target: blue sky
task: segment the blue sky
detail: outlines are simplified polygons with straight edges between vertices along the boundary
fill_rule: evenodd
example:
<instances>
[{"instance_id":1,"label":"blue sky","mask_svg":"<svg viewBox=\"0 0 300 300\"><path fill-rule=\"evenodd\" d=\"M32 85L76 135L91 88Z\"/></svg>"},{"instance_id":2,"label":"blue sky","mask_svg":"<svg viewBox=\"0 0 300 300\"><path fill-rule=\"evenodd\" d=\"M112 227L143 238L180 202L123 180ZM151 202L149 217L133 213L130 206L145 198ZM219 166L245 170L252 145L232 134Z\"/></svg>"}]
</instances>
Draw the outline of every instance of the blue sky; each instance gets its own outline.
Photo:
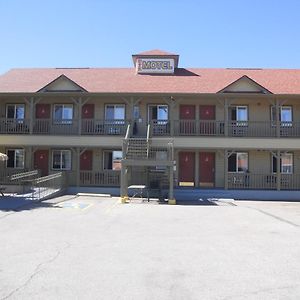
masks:
<instances>
[{"instance_id":1,"label":"blue sky","mask_svg":"<svg viewBox=\"0 0 300 300\"><path fill-rule=\"evenodd\" d=\"M209 0L205 1L197 0L115 0L104 1L88 0L44 0L0 0L0 74L15 67L132 67L131 54L157 48L180 54L180 67L252 67L275 68L300 68L300 0L294 0Z\"/></svg>"}]
</instances>

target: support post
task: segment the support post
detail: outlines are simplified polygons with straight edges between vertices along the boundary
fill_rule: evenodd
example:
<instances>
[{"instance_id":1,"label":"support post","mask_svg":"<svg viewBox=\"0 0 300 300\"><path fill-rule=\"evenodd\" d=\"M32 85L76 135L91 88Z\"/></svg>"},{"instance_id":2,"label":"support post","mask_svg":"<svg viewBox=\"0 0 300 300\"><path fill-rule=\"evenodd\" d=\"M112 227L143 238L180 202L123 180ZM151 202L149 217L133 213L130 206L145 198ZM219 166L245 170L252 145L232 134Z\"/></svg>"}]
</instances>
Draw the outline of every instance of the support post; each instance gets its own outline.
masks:
<instances>
[{"instance_id":1,"label":"support post","mask_svg":"<svg viewBox=\"0 0 300 300\"><path fill-rule=\"evenodd\" d=\"M228 118L228 109L229 105L228 103L228 99L224 99L224 135L227 136L228 136L229 123Z\"/></svg>"},{"instance_id":2,"label":"support post","mask_svg":"<svg viewBox=\"0 0 300 300\"><path fill-rule=\"evenodd\" d=\"M172 205L176 205L176 199L174 197L174 179L173 172L174 174L173 166L169 166L169 191L168 204Z\"/></svg>"},{"instance_id":3,"label":"support post","mask_svg":"<svg viewBox=\"0 0 300 300\"><path fill-rule=\"evenodd\" d=\"M276 109L276 137L279 138L280 136L280 130L281 126L280 121L280 106L279 99L276 98L275 111Z\"/></svg>"},{"instance_id":4,"label":"support post","mask_svg":"<svg viewBox=\"0 0 300 300\"><path fill-rule=\"evenodd\" d=\"M30 146L28 148L28 166L29 168L27 169L32 170L34 169L33 164L33 148L34 147Z\"/></svg>"},{"instance_id":5,"label":"support post","mask_svg":"<svg viewBox=\"0 0 300 300\"><path fill-rule=\"evenodd\" d=\"M277 178L277 182L276 180L277 186L277 190L280 190L281 188L281 169L280 171L281 163L281 155L280 150L277 150L276 154L277 158L276 162L277 168L277 173L276 171Z\"/></svg>"},{"instance_id":6,"label":"support post","mask_svg":"<svg viewBox=\"0 0 300 300\"><path fill-rule=\"evenodd\" d=\"M199 151L195 151L195 187L199 187L200 178L199 175L199 165L200 167L199 158L199 153L200 153Z\"/></svg>"},{"instance_id":7,"label":"support post","mask_svg":"<svg viewBox=\"0 0 300 300\"><path fill-rule=\"evenodd\" d=\"M128 167L124 165L123 160L121 163L121 177L120 196L121 203L127 203L125 202L129 199L128 196Z\"/></svg>"},{"instance_id":8,"label":"support post","mask_svg":"<svg viewBox=\"0 0 300 300\"><path fill-rule=\"evenodd\" d=\"M80 153L81 155L80 150L80 148L76 148L76 155L77 161L76 165L77 163L76 170L76 186L79 187L80 185Z\"/></svg>"},{"instance_id":9,"label":"support post","mask_svg":"<svg viewBox=\"0 0 300 300\"><path fill-rule=\"evenodd\" d=\"M227 191L228 187L228 151L226 148L224 151L224 187Z\"/></svg>"}]
</instances>

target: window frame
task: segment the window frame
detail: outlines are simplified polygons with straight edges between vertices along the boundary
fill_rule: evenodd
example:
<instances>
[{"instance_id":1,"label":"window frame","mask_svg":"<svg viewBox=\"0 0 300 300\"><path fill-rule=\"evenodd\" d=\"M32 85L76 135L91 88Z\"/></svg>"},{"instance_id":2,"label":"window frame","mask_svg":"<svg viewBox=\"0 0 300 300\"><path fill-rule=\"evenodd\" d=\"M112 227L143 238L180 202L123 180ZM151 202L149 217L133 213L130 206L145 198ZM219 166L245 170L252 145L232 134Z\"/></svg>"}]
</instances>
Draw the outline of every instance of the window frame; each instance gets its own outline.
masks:
<instances>
[{"instance_id":1,"label":"window frame","mask_svg":"<svg viewBox=\"0 0 300 300\"><path fill-rule=\"evenodd\" d=\"M239 123L248 122L249 120L249 109L247 105L234 105L230 106L230 121ZM247 119L245 120L238 120L238 110L242 108L245 109L246 109L246 113ZM235 110L235 116L236 120L232 120L232 108L236 109Z\"/></svg>"},{"instance_id":2,"label":"window frame","mask_svg":"<svg viewBox=\"0 0 300 300\"><path fill-rule=\"evenodd\" d=\"M126 120L126 105L124 104L112 103L114 104L105 104L104 115L105 122L106 121L122 121ZM110 107L108 106L113 106L114 108L114 115L115 117L115 110L117 106L122 107L124 110L124 118L122 119L117 119L114 117L114 119L108 119L107 116L107 107Z\"/></svg>"},{"instance_id":3,"label":"window frame","mask_svg":"<svg viewBox=\"0 0 300 300\"><path fill-rule=\"evenodd\" d=\"M112 150L104 150L103 153L102 168L105 172L105 170L114 171L120 171L121 169L122 168L118 169L113 169L114 161L121 161L123 159L123 155L122 150L119 150L116 149ZM106 157L107 153L111 153L112 157L111 166L111 168L106 168ZM113 156L113 152L120 152L121 154L121 159L114 160Z\"/></svg>"},{"instance_id":4,"label":"window frame","mask_svg":"<svg viewBox=\"0 0 300 300\"><path fill-rule=\"evenodd\" d=\"M59 125L59 124L68 125L72 125L74 117L74 105L71 103L65 103L61 104L54 104L53 107L53 120L54 124ZM72 118L70 119L65 119L64 116L64 108L68 106L72 108ZM62 117L61 119L57 119L55 114L55 110L57 106L62 106Z\"/></svg>"},{"instance_id":5,"label":"window frame","mask_svg":"<svg viewBox=\"0 0 300 300\"><path fill-rule=\"evenodd\" d=\"M233 153L227 158L228 162L227 172L230 173L247 173L249 170L249 153L247 152L235 152ZM245 170L239 171L238 168L238 156L242 154L242 155L246 154L247 156L247 169ZM232 155L236 155L235 166L235 171L229 171L229 159Z\"/></svg>"},{"instance_id":6,"label":"window frame","mask_svg":"<svg viewBox=\"0 0 300 300\"><path fill-rule=\"evenodd\" d=\"M148 104L148 122L152 121L153 120L157 120L160 124L160 122L165 123L167 123L169 120L169 105L165 104ZM167 119L158 119L158 113L159 107L166 107L167 109ZM152 119L151 115L152 111L150 110L154 107L156 107L157 111L157 117L156 119Z\"/></svg>"},{"instance_id":7,"label":"window frame","mask_svg":"<svg viewBox=\"0 0 300 300\"><path fill-rule=\"evenodd\" d=\"M26 108L25 104L21 103L7 103L6 106L6 119L16 120L20 120L20 121L25 119L25 108ZM23 107L23 118L17 118L17 107L19 106ZM10 106L14 106L14 117L12 118L8 117L8 107Z\"/></svg>"},{"instance_id":8,"label":"window frame","mask_svg":"<svg viewBox=\"0 0 300 300\"><path fill-rule=\"evenodd\" d=\"M51 169L54 171L71 171L72 169L72 151L68 149L52 149L51 154ZM62 153L64 152L68 152L70 155L70 168L62 168ZM54 168L54 153L55 151L59 151L60 153L60 168Z\"/></svg>"},{"instance_id":9,"label":"window frame","mask_svg":"<svg viewBox=\"0 0 300 300\"><path fill-rule=\"evenodd\" d=\"M293 106L291 105L282 105L284 106L280 106L280 108L279 121L282 127L283 126L291 126L293 121ZM291 121L280 121L282 120L282 110L288 108L290 109L291 119ZM276 124L277 119L276 116L276 106L272 105L271 108L270 115L271 113L271 121L274 127ZM285 123L283 124L281 124L283 122ZM275 116L275 120L274 118Z\"/></svg>"},{"instance_id":10,"label":"window frame","mask_svg":"<svg viewBox=\"0 0 300 300\"><path fill-rule=\"evenodd\" d=\"M9 157L8 152L9 151L14 151L14 165L13 167L9 167L7 164L8 164L9 159L6 161L6 168L15 169L24 169L25 167L25 149L23 148L8 148L7 150L6 148L6 153ZM16 151L18 150L23 152L23 158L22 165L21 167L17 167L16 164L17 160L16 159Z\"/></svg>"},{"instance_id":11,"label":"window frame","mask_svg":"<svg viewBox=\"0 0 300 300\"><path fill-rule=\"evenodd\" d=\"M281 153L280 156L280 174L293 174L294 170L294 153L290 152L286 152L288 153ZM290 166L291 166L291 172L282 172L283 167L282 160L282 155L287 155L291 157L291 162L292 162ZM277 159L272 153L271 155L271 166L272 170L270 171L274 174L277 174ZM274 171L274 166L276 166L276 171ZM275 159L275 163L274 161Z\"/></svg>"}]
</instances>

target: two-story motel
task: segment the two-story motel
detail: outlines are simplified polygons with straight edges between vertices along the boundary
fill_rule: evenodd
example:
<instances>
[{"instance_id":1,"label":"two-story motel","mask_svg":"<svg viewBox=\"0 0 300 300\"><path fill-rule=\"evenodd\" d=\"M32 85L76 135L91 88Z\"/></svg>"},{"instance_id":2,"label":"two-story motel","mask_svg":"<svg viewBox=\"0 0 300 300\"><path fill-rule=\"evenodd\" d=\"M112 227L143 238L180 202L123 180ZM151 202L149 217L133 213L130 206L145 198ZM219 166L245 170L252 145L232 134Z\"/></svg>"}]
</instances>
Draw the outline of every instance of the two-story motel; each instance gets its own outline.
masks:
<instances>
[{"instance_id":1,"label":"two-story motel","mask_svg":"<svg viewBox=\"0 0 300 300\"><path fill-rule=\"evenodd\" d=\"M177 187L204 188L287 190L300 189L300 89L300 70L274 69L220 69L178 68L179 55L156 50L132 55L134 68L57 68L35 69L12 69L0 77L0 151L8 154L9 160L0 166L12 171L29 169L40 169L43 176L58 171L66 171L69 186L86 187L120 187L122 182L121 195L126 198L128 185L149 182L154 178L171 185L169 197L172 201L173 184Z\"/></svg>"}]
</instances>

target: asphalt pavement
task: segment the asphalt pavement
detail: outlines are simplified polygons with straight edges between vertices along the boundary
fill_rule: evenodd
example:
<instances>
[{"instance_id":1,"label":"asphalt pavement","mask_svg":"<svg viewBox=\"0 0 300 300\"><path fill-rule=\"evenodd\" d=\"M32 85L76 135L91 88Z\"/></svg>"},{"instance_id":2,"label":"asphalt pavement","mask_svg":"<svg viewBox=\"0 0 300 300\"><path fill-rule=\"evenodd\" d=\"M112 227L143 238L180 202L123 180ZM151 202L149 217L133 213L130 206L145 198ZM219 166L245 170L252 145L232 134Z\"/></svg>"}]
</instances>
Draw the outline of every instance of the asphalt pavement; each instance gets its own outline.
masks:
<instances>
[{"instance_id":1,"label":"asphalt pavement","mask_svg":"<svg viewBox=\"0 0 300 300\"><path fill-rule=\"evenodd\" d=\"M120 204L117 198L103 198L84 196L68 195L39 203L27 203L11 208L0 204L0 299L122 299L126 300L157 299L277 299L300 299L300 202L270 201L266 202L254 201L235 201L231 199L217 199L201 200L190 203L182 201L176 206L160 204L154 201L147 203L138 199L126 204Z\"/></svg>"}]
</instances>

